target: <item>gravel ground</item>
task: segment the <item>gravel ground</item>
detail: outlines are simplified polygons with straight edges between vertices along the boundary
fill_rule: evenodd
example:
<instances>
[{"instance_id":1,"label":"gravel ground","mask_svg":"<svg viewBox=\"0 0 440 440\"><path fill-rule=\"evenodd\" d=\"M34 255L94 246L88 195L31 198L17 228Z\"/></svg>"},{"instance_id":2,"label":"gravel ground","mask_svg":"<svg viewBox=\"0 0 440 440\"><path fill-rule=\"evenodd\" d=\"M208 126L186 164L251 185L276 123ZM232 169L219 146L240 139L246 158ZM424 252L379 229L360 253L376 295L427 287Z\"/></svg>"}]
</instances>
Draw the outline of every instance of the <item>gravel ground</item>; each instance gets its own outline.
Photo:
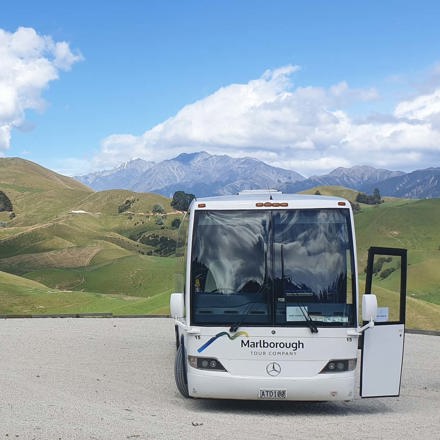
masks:
<instances>
[{"instance_id":1,"label":"gravel ground","mask_svg":"<svg viewBox=\"0 0 440 440\"><path fill-rule=\"evenodd\" d=\"M174 350L174 332L172 320L164 318L12 319L0 320L1 351L0 366L0 439L92 439L107 440L130 439L174 439L187 438L191 440L232 439L377 439L440 439L440 336L407 334L401 396L397 398L355 400L348 403L301 403L253 402L183 399L175 388L173 372Z\"/></svg>"}]
</instances>

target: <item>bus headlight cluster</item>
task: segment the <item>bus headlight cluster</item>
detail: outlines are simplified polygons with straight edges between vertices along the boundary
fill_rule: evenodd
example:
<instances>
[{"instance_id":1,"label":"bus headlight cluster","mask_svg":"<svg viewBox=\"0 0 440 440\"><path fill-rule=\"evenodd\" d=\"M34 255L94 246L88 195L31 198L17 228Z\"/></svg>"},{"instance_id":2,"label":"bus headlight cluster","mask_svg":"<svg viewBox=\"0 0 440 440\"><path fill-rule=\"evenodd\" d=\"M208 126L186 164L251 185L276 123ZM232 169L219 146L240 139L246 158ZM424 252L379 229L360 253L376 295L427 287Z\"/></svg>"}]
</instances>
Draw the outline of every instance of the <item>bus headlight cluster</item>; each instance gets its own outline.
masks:
<instances>
[{"instance_id":1,"label":"bus headlight cluster","mask_svg":"<svg viewBox=\"0 0 440 440\"><path fill-rule=\"evenodd\" d=\"M357 360L355 359L345 359L341 360L333 360L329 361L326 365L320 372L320 374L323 373L336 373L350 371L354 370L356 368L356 364Z\"/></svg>"},{"instance_id":2,"label":"bus headlight cluster","mask_svg":"<svg viewBox=\"0 0 440 440\"><path fill-rule=\"evenodd\" d=\"M207 370L222 371L226 371L226 370L223 366L218 360L214 358L200 357L192 356L188 356L188 361L191 367L198 369Z\"/></svg>"}]
</instances>

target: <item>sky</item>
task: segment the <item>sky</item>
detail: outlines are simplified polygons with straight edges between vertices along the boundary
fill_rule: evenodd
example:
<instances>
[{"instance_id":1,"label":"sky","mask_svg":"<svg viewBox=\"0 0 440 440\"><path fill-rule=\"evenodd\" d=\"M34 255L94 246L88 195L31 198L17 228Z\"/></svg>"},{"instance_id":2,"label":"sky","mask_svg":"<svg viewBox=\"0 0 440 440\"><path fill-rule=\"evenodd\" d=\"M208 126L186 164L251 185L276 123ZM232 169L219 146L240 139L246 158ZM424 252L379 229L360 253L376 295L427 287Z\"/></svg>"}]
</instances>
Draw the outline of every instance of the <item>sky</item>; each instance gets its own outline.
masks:
<instances>
[{"instance_id":1,"label":"sky","mask_svg":"<svg viewBox=\"0 0 440 440\"><path fill-rule=\"evenodd\" d=\"M236 157L254 157L274 166L293 170L307 177L326 174L338 167L365 165L393 170L410 171L440 165L440 1L371 0L367 2L335 0L134 0L83 1L15 0L2 3L0 15L0 157L21 157L66 175L79 175L116 167L134 157L156 162L176 157L181 153L204 151Z\"/></svg>"}]
</instances>

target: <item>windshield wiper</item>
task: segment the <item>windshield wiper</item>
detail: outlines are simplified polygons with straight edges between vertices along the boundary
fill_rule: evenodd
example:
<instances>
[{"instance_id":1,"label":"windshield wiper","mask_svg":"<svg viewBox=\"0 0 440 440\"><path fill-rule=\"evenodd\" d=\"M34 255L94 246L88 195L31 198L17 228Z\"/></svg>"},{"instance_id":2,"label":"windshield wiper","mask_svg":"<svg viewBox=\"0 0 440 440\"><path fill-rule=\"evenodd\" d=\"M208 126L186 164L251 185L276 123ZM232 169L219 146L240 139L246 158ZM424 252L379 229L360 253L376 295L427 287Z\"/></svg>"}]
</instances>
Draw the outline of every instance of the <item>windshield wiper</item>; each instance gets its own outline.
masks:
<instances>
[{"instance_id":1,"label":"windshield wiper","mask_svg":"<svg viewBox=\"0 0 440 440\"><path fill-rule=\"evenodd\" d=\"M261 304L261 302L259 301L252 301L254 302L250 302L248 307L246 311L238 322L232 324L229 330L230 333L235 333L243 324L250 313L254 305Z\"/></svg>"},{"instance_id":2,"label":"windshield wiper","mask_svg":"<svg viewBox=\"0 0 440 440\"><path fill-rule=\"evenodd\" d=\"M296 303L297 306L301 311L312 333L318 333L318 328L315 323L315 322L311 317L308 312L302 304Z\"/></svg>"}]
</instances>

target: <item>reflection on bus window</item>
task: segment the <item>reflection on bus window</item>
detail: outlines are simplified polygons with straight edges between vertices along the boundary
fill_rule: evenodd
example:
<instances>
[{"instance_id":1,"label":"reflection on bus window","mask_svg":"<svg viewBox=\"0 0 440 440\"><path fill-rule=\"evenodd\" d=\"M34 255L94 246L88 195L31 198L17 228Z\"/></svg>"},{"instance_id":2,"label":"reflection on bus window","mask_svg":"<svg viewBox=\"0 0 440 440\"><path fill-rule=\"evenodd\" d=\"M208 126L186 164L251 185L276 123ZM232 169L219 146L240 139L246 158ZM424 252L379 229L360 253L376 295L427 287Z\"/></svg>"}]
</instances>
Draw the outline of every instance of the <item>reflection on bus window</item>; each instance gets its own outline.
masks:
<instances>
[{"instance_id":1,"label":"reflection on bus window","mask_svg":"<svg viewBox=\"0 0 440 440\"><path fill-rule=\"evenodd\" d=\"M200 211L196 213L191 266L191 292L193 296L192 322L202 324L222 325L243 320L245 324L262 325L298 325L303 323L305 313L322 325L352 325L354 317L352 301L353 259L349 215L347 209L310 209L306 210L240 211Z\"/></svg>"}]
</instances>

